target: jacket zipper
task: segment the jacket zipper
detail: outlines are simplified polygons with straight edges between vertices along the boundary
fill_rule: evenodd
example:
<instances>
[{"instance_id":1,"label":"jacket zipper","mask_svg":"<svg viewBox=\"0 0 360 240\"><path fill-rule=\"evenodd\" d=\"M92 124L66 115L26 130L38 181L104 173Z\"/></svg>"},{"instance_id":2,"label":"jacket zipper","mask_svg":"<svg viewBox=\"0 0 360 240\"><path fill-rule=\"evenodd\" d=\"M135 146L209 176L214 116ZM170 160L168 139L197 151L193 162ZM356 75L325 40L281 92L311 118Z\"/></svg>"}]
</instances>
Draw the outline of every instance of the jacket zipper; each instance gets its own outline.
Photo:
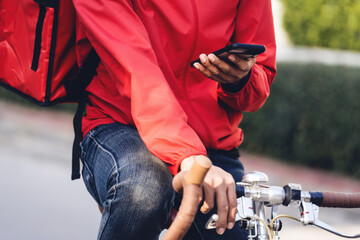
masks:
<instances>
[{"instance_id":1,"label":"jacket zipper","mask_svg":"<svg viewBox=\"0 0 360 240\"><path fill-rule=\"evenodd\" d=\"M50 103L51 87L52 76L54 63L56 40L58 21L58 4L60 3L56 0L33 0L38 3L39 7L39 14L35 32L34 52L31 67L32 70L37 71L40 59L42 36L43 26L46 15L46 8L53 8L54 12L53 25L51 38L49 58L48 70L47 74L45 92L45 97L44 102L45 104Z\"/></svg>"},{"instance_id":2,"label":"jacket zipper","mask_svg":"<svg viewBox=\"0 0 360 240\"><path fill-rule=\"evenodd\" d=\"M53 26L51 40L49 57L49 61L47 77L46 86L45 98L45 102L50 102L51 88L53 68L55 57L55 51L57 34L58 22L58 10L59 12L58 4L60 3L57 3L54 7L54 13Z\"/></svg>"},{"instance_id":3,"label":"jacket zipper","mask_svg":"<svg viewBox=\"0 0 360 240\"><path fill-rule=\"evenodd\" d=\"M36 72L38 68L38 66L40 55L41 45L42 35L43 25L46 13L46 7L43 5L39 3L39 13L38 20L36 25L35 36L34 50L32 62L31 67L31 69L35 71Z\"/></svg>"},{"instance_id":4,"label":"jacket zipper","mask_svg":"<svg viewBox=\"0 0 360 240\"><path fill-rule=\"evenodd\" d=\"M214 148L215 146L214 142L211 136L211 132L203 118L198 114L197 113L191 103L188 97L186 89L187 89L186 84L187 75L188 71L191 60L191 56L187 61L186 65L183 82L183 89L186 100L192 111L196 115L206 132L208 137L208 141L210 145L210 148ZM198 40L199 26L199 18L197 10L197 8L195 0L192 0L191 3L192 3L194 19L195 30L195 37L194 41L193 48L191 51L191 53L194 51L197 45Z\"/></svg>"}]
</instances>

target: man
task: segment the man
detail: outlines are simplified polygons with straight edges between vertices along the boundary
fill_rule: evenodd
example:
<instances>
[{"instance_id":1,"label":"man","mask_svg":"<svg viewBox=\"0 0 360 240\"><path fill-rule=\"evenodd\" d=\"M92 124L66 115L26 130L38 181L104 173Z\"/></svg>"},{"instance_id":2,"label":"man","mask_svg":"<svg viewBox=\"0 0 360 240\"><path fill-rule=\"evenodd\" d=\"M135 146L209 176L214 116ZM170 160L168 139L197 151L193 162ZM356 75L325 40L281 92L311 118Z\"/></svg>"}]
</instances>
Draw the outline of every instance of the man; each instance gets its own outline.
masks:
<instances>
[{"instance_id":1,"label":"man","mask_svg":"<svg viewBox=\"0 0 360 240\"><path fill-rule=\"evenodd\" d=\"M207 216L199 212L194 226L204 239L241 239L239 227L234 225L236 208L235 181L241 181L243 170L236 147L243 141L243 132L238 127L244 111L256 111L262 106L269 95L269 88L275 76L275 42L270 0L230 0L225 2L217 0L174 0L170 1L140 0L127 1L123 0L73 0L78 16L77 43L79 63L83 61L92 45L101 59L96 76L88 87L89 101L83 121L84 138L82 144L83 177L88 190L103 210L98 239L157 239L169 216L170 211L174 204L174 193L171 186L172 176L189 169L197 156L209 157L214 164L206 176L204 184L204 201L200 212L209 213L213 208L219 215L216 232L203 229ZM255 58L243 58L231 54L226 62L211 54L205 55L234 42L266 45L266 52ZM201 63L190 67L190 62L200 56ZM191 239L191 232L186 238Z\"/></svg>"}]
</instances>

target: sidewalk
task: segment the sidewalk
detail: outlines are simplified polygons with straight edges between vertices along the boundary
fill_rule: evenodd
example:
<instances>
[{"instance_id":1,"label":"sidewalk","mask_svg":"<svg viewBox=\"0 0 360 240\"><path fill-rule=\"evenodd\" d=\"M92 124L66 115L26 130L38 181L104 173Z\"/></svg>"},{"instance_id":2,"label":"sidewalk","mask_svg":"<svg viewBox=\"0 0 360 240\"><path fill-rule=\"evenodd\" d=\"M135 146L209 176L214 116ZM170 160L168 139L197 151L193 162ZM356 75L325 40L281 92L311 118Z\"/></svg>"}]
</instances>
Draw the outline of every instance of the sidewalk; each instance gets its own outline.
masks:
<instances>
[{"instance_id":1,"label":"sidewalk","mask_svg":"<svg viewBox=\"0 0 360 240\"><path fill-rule=\"evenodd\" d=\"M71 114L55 112L48 109L40 110L25 108L12 104L0 102L0 214L0 239L12 240L85 239L95 239L100 215L94 202L87 193L81 180L71 182L70 177L71 167L71 150L73 134ZM244 164L247 172L255 170L265 172L269 177L271 185L283 186L290 182L302 184L304 189L313 190L354 191L360 192L360 182L334 174L298 166L292 166L264 157L247 153L242 153L241 160ZM320 219L337 228L343 229L348 233L360 232L360 209L321 209ZM315 227L303 227L299 224L290 220L284 220L284 229L281 233L282 239L300 240L305 238L312 239L340 239ZM291 214L298 216L297 209L291 209ZM290 211L285 209L280 211Z\"/></svg>"}]
</instances>

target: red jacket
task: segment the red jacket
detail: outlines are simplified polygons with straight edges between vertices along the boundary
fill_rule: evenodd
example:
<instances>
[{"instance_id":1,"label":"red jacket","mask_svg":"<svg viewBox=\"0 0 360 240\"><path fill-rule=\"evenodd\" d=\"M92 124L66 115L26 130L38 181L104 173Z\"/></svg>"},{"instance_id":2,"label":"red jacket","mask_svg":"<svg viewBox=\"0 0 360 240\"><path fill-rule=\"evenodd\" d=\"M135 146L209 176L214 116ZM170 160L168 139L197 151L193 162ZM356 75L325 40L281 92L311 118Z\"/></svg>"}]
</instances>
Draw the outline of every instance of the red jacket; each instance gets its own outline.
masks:
<instances>
[{"instance_id":1,"label":"red jacket","mask_svg":"<svg viewBox=\"0 0 360 240\"><path fill-rule=\"evenodd\" d=\"M271 4L271 0L160 0L116 0L112 1L102 0L73 0L78 16L77 39L78 60L82 62L90 47L89 41L101 58L98 74L87 89L90 94L90 103L83 121L84 134L99 124L118 122L135 126L144 142L152 153L168 164L172 173L176 174L183 159L192 155L202 154L206 156L206 148L229 150L240 145L243 140L243 132L238 126L242 118L242 111L256 111L262 106L269 95L269 87L276 73L275 62L275 43ZM233 42L261 44L266 45L266 52L258 56L257 63L253 66L250 79L243 89L236 93L229 93L223 90L218 83L205 77L188 64L202 53L209 53ZM227 105L219 104L219 98Z\"/></svg>"}]
</instances>

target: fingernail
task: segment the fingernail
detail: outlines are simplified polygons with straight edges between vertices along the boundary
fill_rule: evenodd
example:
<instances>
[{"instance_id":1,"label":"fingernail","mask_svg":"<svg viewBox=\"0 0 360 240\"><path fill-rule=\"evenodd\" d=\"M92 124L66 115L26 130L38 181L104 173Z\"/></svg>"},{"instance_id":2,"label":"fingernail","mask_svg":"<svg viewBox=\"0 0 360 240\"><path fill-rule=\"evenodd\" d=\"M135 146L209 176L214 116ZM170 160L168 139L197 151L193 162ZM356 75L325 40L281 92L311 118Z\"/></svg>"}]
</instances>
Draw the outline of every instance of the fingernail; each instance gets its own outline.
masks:
<instances>
[{"instance_id":1,"label":"fingernail","mask_svg":"<svg viewBox=\"0 0 360 240\"><path fill-rule=\"evenodd\" d=\"M215 60L215 59L214 55L210 54L211 55L208 55L209 60L212 62L216 61Z\"/></svg>"},{"instance_id":2,"label":"fingernail","mask_svg":"<svg viewBox=\"0 0 360 240\"><path fill-rule=\"evenodd\" d=\"M206 55L205 54L201 54L200 57L201 62L204 63L206 62Z\"/></svg>"},{"instance_id":3,"label":"fingernail","mask_svg":"<svg viewBox=\"0 0 360 240\"><path fill-rule=\"evenodd\" d=\"M223 228L219 228L217 231L218 234L221 235L225 232L225 229Z\"/></svg>"},{"instance_id":4,"label":"fingernail","mask_svg":"<svg viewBox=\"0 0 360 240\"><path fill-rule=\"evenodd\" d=\"M202 206L200 210L203 214L206 214L209 210L207 207L203 206Z\"/></svg>"},{"instance_id":5,"label":"fingernail","mask_svg":"<svg viewBox=\"0 0 360 240\"><path fill-rule=\"evenodd\" d=\"M232 222L228 223L227 227L228 229L232 229L234 225L234 224L235 223Z\"/></svg>"},{"instance_id":6,"label":"fingernail","mask_svg":"<svg viewBox=\"0 0 360 240\"><path fill-rule=\"evenodd\" d=\"M233 55L229 55L228 59L233 62L236 60L235 56Z\"/></svg>"},{"instance_id":7,"label":"fingernail","mask_svg":"<svg viewBox=\"0 0 360 240\"><path fill-rule=\"evenodd\" d=\"M197 69L199 69L200 68L199 63L194 63L193 66Z\"/></svg>"}]
</instances>

